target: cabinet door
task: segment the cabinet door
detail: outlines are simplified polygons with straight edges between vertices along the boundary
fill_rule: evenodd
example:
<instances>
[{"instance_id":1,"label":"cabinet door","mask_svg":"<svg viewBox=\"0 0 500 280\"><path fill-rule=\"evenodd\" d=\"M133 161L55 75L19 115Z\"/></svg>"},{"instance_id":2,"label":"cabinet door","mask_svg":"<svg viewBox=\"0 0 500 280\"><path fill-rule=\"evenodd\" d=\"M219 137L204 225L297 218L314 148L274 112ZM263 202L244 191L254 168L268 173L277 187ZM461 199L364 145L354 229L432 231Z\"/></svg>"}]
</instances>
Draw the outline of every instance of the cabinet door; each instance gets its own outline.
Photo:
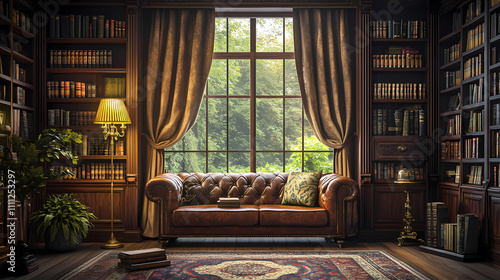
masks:
<instances>
[{"instance_id":1,"label":"cabinet door","mask_svg":"<svg viewBox=\"0 0 500 280\"><path fill-rule=\"evenodd\" d=\"M448 207L448 218L449 222L456 222L456 214L458 213L459 201L459 188L457 187L440 185L439 188L439 201L441 201L445 203Z\"/></svg>"}]
</instances>

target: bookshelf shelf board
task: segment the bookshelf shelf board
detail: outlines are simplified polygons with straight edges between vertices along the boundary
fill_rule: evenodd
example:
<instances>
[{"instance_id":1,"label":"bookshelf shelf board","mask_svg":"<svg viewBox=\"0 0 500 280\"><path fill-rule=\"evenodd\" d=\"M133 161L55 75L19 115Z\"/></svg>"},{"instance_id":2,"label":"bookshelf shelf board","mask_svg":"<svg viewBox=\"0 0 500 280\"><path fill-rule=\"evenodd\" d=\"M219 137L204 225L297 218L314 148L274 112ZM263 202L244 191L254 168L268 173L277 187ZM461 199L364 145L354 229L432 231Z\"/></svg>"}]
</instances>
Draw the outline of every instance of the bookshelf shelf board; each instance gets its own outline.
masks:
<instances>
[{"instance_id":1,"label":"bookshelf shelf board","mask_svg":"<svg viewBox=\"0 0 500 280\"><path fill-rule=\"evenodd\" d=\"M69 184L67 183L72 183L71 185L73 185L73 183L77 184L101 185L104 187L110 187L111 180L92 180L72 179L68 179L56 180L52 179L45 182L47 182L47 186L54 186L63 185L68 188ZM127 182L124 180L113 180L114 185L123 185Z\"/></svg>"},{"instance_id":2,"label":"bookshelf shelf board","mask_svg":"<svg viewBox=\"0 0 500 280\"><path fill-rule=\"evenodd\" d=\"M473 25L480 23L480 21L483 21L484 19L485 12L483 12L477 16L473 19L467 22L462 25L462 28L464 31L465 34L465 29L472 26Z\"/></svg>"},{"instance_id":3,"label":"bookshelf shelf board","mask_svg":"<svg viewBox=\"0 0 500 280\"><path fill-rule=\"evenodd\" d=\"M439 41L440 43L448 41L452 41L453 40L461 38L459 37L461 29L460 28L442 37Z\"/></svg>"},{"instance_id":4,"label":"bookshelf shelf board","mask_svg":"<svg viewBox=\"0 0 500 280\"><path fill-rule=\"evenodd\" d=\"M11 102L9 101L4 100L0 99L0 104L6 105L9 106L11 105Z\"/></svg>"},{"instance_id":5,"label":"bookshelf shelf board","mask_svg":"<svg viewBox=\"0 0 500 280\"><path fill-rule=\"evenodd\" d=\"M490 101L500 100L500 94L498 95L491 96L489 97Z\"/></svg>"},{"instance_id":6,"label":"bookshelf shelf board","mask_svg":"<svg viewBox=\"0 0 500 280\"><path fill-rule=\"evenodd\" d=\"M461 162L466 163L482 163L484 162L484 158L465 158L461 160L463 161Z\"/></svg>"},{"instance_id":7,"label":"bookshelf shelf board","mask_svg":"<svg viewBox=\"0 0 500 280\"><path fill-rule=\"evenodd\" d=\"M126 44L128 39L124 38L47 38L46 41L51 44L76 44L80 45L91 44L93 45L98 44Z\"/></svg>"},{"instance_id":8,"label":"bookshelf shelf board","mask_svg":"<svg viewBox=\"0 0 500 280\"><path fill-rule=\"evenodd\" d=\"M18 62L28 64L32 64L34 63L33 59L30 58L18 52L14 51L12 51L13 56L17 63Z\"/></svg>"},{"instance_id":9,"label":"bookshelf shelf board","mask_svg":"<svg viewBox=\"0 0 500 280\"><path fill-rule=\"evenodd\" d=\"M420 245L419 249L423 252L447 258L458 261L465 262L471 262L484 261L486 257L479 255L465 255L442 249L427 246L421 245Z\"/></svg>"},{"instance_id":10,"label":"bookshelf shelf board","mask_svg":"<svg viewBox=\"0 0 500 280\"><path fill-rule=\"evenodd\" d=\"M478 190L476 189L481 188L484 186L480 184L475 184L463 183L465 184L461 184L460 187L465 188L471 189L474 190ZM467 176L469 176L468 174Z\"/></svg>"},{"instance_id":11,"label":"bookshelf shelf board","mask_svg":"<svg viewBox=\"0 0 500 280\"><path fill-rule=\"evenodd\" d=\"M123 1L102 1L104 2L92 1L87 2L85 1L80 1L76 0L78 1L70 1L70 2L63 5L67 6L124 6L127 4Z\"/></svg>"},{"instance_id":12,"label":"bookshelf shelf board","mask_svg":"<svg viewBox=\"0 0 500 280\"><path fill-rule=\"evenodd\" d=\"M20 109L28 111L34 111L34 108L29 106L19 104L15 103L12 103L13 108Z\"/></svg>"},{"instance_id":13,"label":"bookshelf shelf board","mask_svg":"<svg viewBox=\"0 0 500 280\"><path fill-rule=\"evenodd\" d=\"M461 111L460 110L456 110L454 111L449 111L441 113L440 116L446 116L457 115L461 114Z\"/></svg>"},{"instance_id":14,"label":"bookshelf shelf board","mask_svg":"<svg viewBox=\"0 0 500 280\"><path fill-rule=\"evenodd\" d=\"M489 12L493 12L497 10L500 6L500 4L496 4L496 5L490 8L489 7Z\"/></svg>"},{"instance_id":15,"label":"bookshelf shelf board","mask_svg":"<svg viewBox=\"0 0 500 280\"><path fill-rule=\"evenodd\" d=\"M424 141L427 137L411 135L409 136L405 136L387 135L379 135L377 136L373 136L371 137L375 140L385 140L390 139L393 141Z\"/></svg>"},{"instance_id":16,"label":"bookshelf shelf board","mask_svg":"<svg viewBox=\"0 0 500 280\"><path fill-rule=\"evenodd\" d=\"M64 129L67 128L72 129L78 131L92 131L101 130L101 126L99 125L94 125L78 126L72 125L74 126L50 126L50 128Z\"/></svg>"},{"instance_id":17,"label":"bookshelf shelf board","mask_svg":"<svg viewBox=\"0 0 500 280\"><path fill-rule=\"evenodd\" d=\"M48 97L47 102L52 103L98 103L104 98L49 98ZM117 98L115 99L120 99L125 102L125 98Z\"/></svg>"},{"instance_id":18,"label":"bookshelf shelf board","mask_svg":"<svg viewBox=\"0 0 500 280\"><path fill-rule=\"evenodd\" d=\"M490 130L496 130L500 129L500 125L491 125L490 128Z\"/></svg>"},{"instance_id":19,"label":"bookshelf shelf board","mask_svg":"<svg viewBox=\"0 0 500 280\"><path fill-rule=\"evenodd\" d=\"M463 61L465 57L471 55L478 54L476 53L481 53L484 49L485 44L484 43L480 45L469 50L463 52L462 55L462 56Z\"/></svg>"},{"instance_id":20,"label":"bookshelf shelf board","mask_svg":"<svg viewBox=\"0 0 500 280\"><path fill-rule=\"evenodd\" d=\"M490 70L492 70L496 69L500 67L500 62L495 64L494 64L490 66L489 67Z\"/></svg>"},{"instance_id":21,"label":"bookshelf shelf board","mask_svg":"<svg viewBox=\"0 0 500 280\"><path fill-rule=\"evenodd\" d=\"M0 15L0 26L6 26L11 24L11 20L4 15Z\"/></svg>"},{"instance_id":22,"label":"bookshelf shelf board","mask_svg":"<svg viewBox=\"0 0 500 280\"><path fill-rule=\"evenodd\" d=\"M12 79L8 76L4 74L0 74L0 79L3 80L10 82L11 80Z\"/></svg>"},{"instance_id":23,"label":"bookshelf shelf board","mask_svg":"<svg viewBox=\"0 0 500 280\"><path fill-rule=\"evenodd\" d=\"M496 43L500 41L500 34L498 35L497 35L494 37L490 39L490 43Z\"/></svg>"},{"instance_id":24,"label":"bookshelf shelf board","mask_svg":"<svg viewBox=\"0 0 500 280\"><path fill-rule=\"evenodd\" d=\"M0 45L0 55L10 55L11 53L10 48L6 47L7 46Z\"/></svg>"},{"instance_id":25,"label":"bookshelf shelf board","mask_svg":"<svg viewBox=\"0 0 500 280\"><path fill-rule=\"evenodd\" d=\"M27 88L31 89L32 91L34 88L34 86L25 82L20 81L15 79L12 79L12 82L17 85Z\"/></svg>"},{"instance_id":26,"label":"bookshelf shelf board","mask_svg":"<svg viewBox=\"0 0 500 280\"><path fill-rule=\"evenodd\" d=\"M461 85L459 84L457 85L456 85L452 87L447 88L440 91L441 94L451 93L455 93L454 92L461 89Z\"/></svg>"},{"instance_id":27,"label":"bookshelf shelf board","mask_svg":"<svg viewBox=\"0 0 500 280\"><path fill-rule=\"evenodd\" d=\"M448 135L444 136L440 137L440 138L442 141L451 140L459 140L461 139L461 135Z\"/></svg>"},{"instance_id":28,"label":"bookshelf shelf board","mask_svg":"<svg viewBox=\"0 0 500 280\"><path fill-rule=\"evenodd\" d=\"M391 179L373 179L374 183L391 184L391 185L396 184L415 184L426 184L426 181L414 181L402 183L395 183L395 180Z\"/></svg>"},{"instance_id":29,"label":"bookshelf shelf board","mask_svg":"<svg viewBox=\"0 0 500 280\"><path fill-rule=\"evenodd\" d=\"M414 39L402 38L374 38L373 37L372 42L377 43L426 43L427 41L427 39L418 39L412 38Z\"/></svg>"},{"instance_id":30,"label":"bookshelf shelf board","mask_svg":"<svg viewBox=\"0 0 500 280\"><path fill-rule=\"evenodd\" d=\"M490 158L489 161L490 159L490 163L500 163L500 158Z\"/></svg>"},{"instance_id":31,"label":"bookshelf shelf board","mask_svg":"<svg viewBox=\"0 0 500 280\"><path fill-rule=\"evenodd\" d=\"M460 63L462 60L463 59L459 58L457 59L456 59L446 64L441 66L440 69L443 70L450 68L456 68L458 70L460 67Z\"/></svg>"},{"instance_id":32,"label":"bookshelf shelf board","mask_svg":"<svg viewBox=\"0 0 500 280\"><path fill-rule=\"evenodd\" d=\"M439 182L440 186L441 185L452 187L459 187L459 184L458 183L444 182Z\"/></svg>"},{"instance_id":33,"label":"bookshelf shelf board","mask_svg":"<svg viewBox=\"0 0 500 280\"><path fill-rule=\"evenodd\" d=\"M440 161L444 163L460 163L461 159L441 159Z\"/></svg>"},{"instance_id":34,"label":"bookshelf shelf board","mask_svg":"<svg viewBox=\"0 0 500 280\"><path fill-rule=\"evenodd\" d=\"M100 74L98 73L107 74L125 74L126 72L126 68L48 68L45 72L52 74Z\"/></svg>"},{"instance_id":35,"label":"bookshelf shelf board","mask_svg":"<svg viewBox=\"0 0 500 280\"><path fill-rule=\"evenodd\" d=\"M32 5L32 4L25 0L17 0L14 2L15 4L14 8L20 8L25 10L32 11L34 9Z\"/></svg>"},{"instance_id":36,"label":"bookshelf shelf board","mask_svg":"<svg viewBox=\"0 0 500 280\"><path fill-rule=\"evenodd\" d=\"M428 101L425 99L372 99L373 103L425 103Z\"/></svg>"},{"instance_id":37,"label":"bookshelf shelf board","mask_svg":"<svg viewBox=\"0 0 500 280\"><path fill-rule=\"evenodd\" d=\"M484 131L479 131L481 132L468 132L463 135L465 137L471 137L484 136Z\"/></svg>"},{"instance_id":38,"label":"bookshelf shelf board","mask_svg":"<svg viewBox=\"0 0 500 280\"><path fill-rule=\"evenodd\" d=\"M34 34L29 32L14 24L11 26L13 27L13 31L14 33L23 37L31 39L35 37L35 35Z\"/></svg>"},{"instance_id":39,"label":"bookshelf shelf board","mask_svg":"<svg viewBox=\"0 0 500 280\"><path fill-rule=\"evenodd\" d=\"M484 78L484 73L473 77L471 77L463 81L462 84L465 84L474 82L480 79L480 78Z\"/></svg>"},{"instance_id":40,"label":"bookshelf shelf board","mask_svg":"<svg viewBox=\"0 0 500 280\"><path fill-rule=\"evenodd\" d=\"M485 104L484 100L483 102L479 102L472 104L465 105L463 106L463 110L471 110L475 109L484 108Z\"/></svg>"},{"instance_id":41,"label":"bookshelf shelf board","mask_svg":"<svg viewBox=\"0 0 500 280\"><path fill-rule=\"evenodd\" d=\"M398 68L380 67L373 67L372 70L376 72L423 72L427 71L427 69L426 67L416 68L415 67L411 68Z\"/></svg>"},{"instance_id":42,"label":"bookshelf shelf board","mask_svg":"<svg viewBox=\"0 0 500 280\"><path fill-rule=\"evenodd\" d=\"M79 155L78 158L81 160L110 160L111 158L111 156L103 155L91 155L83 156ZM113 156L114 161L115 160L125 160L129 158L125 155L117 155Z\"/></svg>"}]
</instances>

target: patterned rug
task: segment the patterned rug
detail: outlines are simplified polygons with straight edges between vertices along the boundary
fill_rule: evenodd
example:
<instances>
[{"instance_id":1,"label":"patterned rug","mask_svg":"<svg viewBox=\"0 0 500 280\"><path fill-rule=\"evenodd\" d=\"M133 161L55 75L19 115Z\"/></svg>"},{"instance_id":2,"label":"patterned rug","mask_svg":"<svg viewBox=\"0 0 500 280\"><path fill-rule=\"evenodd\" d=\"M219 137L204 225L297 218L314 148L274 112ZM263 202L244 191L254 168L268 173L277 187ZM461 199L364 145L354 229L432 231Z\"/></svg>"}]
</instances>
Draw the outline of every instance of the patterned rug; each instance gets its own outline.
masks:
<instances>
[{"instance_id":1,"label":"patterned rug","mask_svg":"<svg viewBox=\"0 0 500 280\"><path fill-rule=\"evenodd\" d=\"M266 252L201 252L197 253L177 252L167 252L167 257L171 262L171 266L160 268L131 272L117 266L118 260L117 251L105 251L75 269L60 279L80 279L84 280L97 279L107 280L124 279L131 280L148 279L152 280L167 279L227 279L231 280L242 279L258 280L263 279L351 279L430 279L385 251L370 251L300 252L278 252L274 253Z\"/></svg>"}]
</instances>

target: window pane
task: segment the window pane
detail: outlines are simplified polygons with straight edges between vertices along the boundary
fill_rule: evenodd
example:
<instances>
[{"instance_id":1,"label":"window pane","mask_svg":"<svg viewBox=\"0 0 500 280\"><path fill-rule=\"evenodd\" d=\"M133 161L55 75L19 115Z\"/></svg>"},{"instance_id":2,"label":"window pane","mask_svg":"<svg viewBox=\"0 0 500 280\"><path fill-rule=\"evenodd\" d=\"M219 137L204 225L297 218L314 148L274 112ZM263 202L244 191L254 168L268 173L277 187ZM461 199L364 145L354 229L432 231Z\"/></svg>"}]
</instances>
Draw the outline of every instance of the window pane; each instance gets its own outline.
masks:
<instances>
[{"instance_id":1,"label":"window pane","mask_svg":"<svg viewBox=\"0 0 500 280\"><path fill-rule=\"evenodd\" d=\"M273 150L283 150L283 99L279 98L261 98L256 100L256 146L258 151Z\"/></svg>"},{"instance_id":2,"label":"window pane","mask_svg":"<svg viewBox=\"0 0 500 280\"><path fill-rule=\"evenodd\" d=\"M202 104L199 111L196 122L186 135L184 136L182 140L184 144L184 150L189 151L195 151L206 150L206 99L203 99Z\"/></svg>"},{"instance_id":3,"label":"window pane","mask_svg":"<svg viewBox=\"0 0 500 280\"><path fill-rule=\"evenodd\" d=\"M326 151L333 151L333 149L328 148L328 147L320 142L316 137L304 113L304 137L305 141L304 146L305 144L304 150L309 151L319 150Z\"/></svg>"},{"instance_id":4,"label":"window pane","mask_svg":"<svg viewBox=\"0 0 500 280\"><path fill-rule=\"evenodd\" d=\"M250 150L250 98L238 98L236 99L230 99L229 104L229 150L248 151Z\"/></svg>"},{"instance_id":5,"label":"window pane","mask_svg":"<svg viewBox=\"0 0 500 280\"><path fill-rule=\"evenodd\" d=\"M188 172L206 172L206 153L202 152L165 152L165 171L173 173Z\"/></svg>"},{"instance_id":6,"label":"window pane","mask_svg":"<svg viewBox=\"0 0 500 280\"><path fill-rule=\"evenodd\" d=\"M229 172L234 173L246 173L250 172L250 153L229 153Z\"/></svg>"},{"instance_id":7,"label":"window pane","mask_svg":"<svg viewBox=\"0 0 500 280\"><path fill-rule=\"evenodd\" d=\"M265 153L261 152L256 154L256 171L259 172L283 172L283 154L281 153Z\"/></svg>"},{"instance_id":8,"label":"window pane","mask_svg":"<svg viewBox=\"0 0 500 280\"><path fill-rule=\"evenodd\" d=\"M227 18L216 18L215 27L215 35L214 42L215 40L214 47L214 52L226 52L227 50Z\"/></svg>"},{"instance_id":9,"label":"window pane","mask_svg":"<svg viewBox=\"0 0 500 280\"><path fill-rule=\"evenodd\" d=\"M256 50L259 52L284 52L283 43L283 18L258 18L256 21Z\"/></svg>"},{"instance_id":10,"label":"window pane","mask_svg":"<svg viewBox=\"0 0 500 280\"><path fill-rule=\"evenodd\" d=\"M302 150L302 103L300 98L286 98L285 101L285 150Z\"/></svg>"},{"instance_id":11,"label":"window pane","mask_svg":"<svg viewBox=\"0 0 500 280\"><path fill-rule=\"evenodd\" d=\"M209 76L207 80L206 93L208 95L227 95L227 60L218 59L214 59L210 71Z\"/></svg>"},{"instance_id":12,"label":"window pane","mask_svg":"<svg viewBox=\"0 0 500 280\"><path fill-rule=\"evenodd\" d=\"M256 95L283 95L283 60L256 60Z\"/></svg>"},{"instance_id":13,"label":"window pane","mask_svg":"<svg viewBox=\"0 0 500 280\"><path fill-rule=\"evenodd\" d=\"M227 116L227 98L209 98L208 101L208 150L216 151L225 150L227 149Z\"/></svg>"},{"instance_id":14,"label":"window pane","mask_svg":"<svg viewBox=\"0 0 500 280\"><path fill-rule=\"evenodd\" d=\"M302 169L302 154L301 152L297 152L291 153L293 152L288 152L286 153L285 154L285 160L286 164L285 168L285 172L300 172Z\"/></svg>"},{"instance_id":15,"label":"window pane","mask_svg":"<svg viewBox=\"0 0 500 280\"><path fill-rule=\"evenodd\" d=\"M250 18L229 18L229 52L250 52Z\"/></svg>"},{"instance_id":16,"label":"window pane","mask_svg":"<svg viewBox=\"0 0 500 280\"><path fill-rule=\"evenodd\" d=\"M228 60L229 66L229 83L228 81L229 89L229 95L245 95L250 96L250 60Z\"/></svg>"},{"instance_id":17,"label":"window pane","mask_svg":"<svg viewBox=\"0 0 500 280\"><path fill-rule=\"evenodd\" d=\"M208 172L211 173L226 173L227 171L227 153L217 153L212 152L208 153Z\"/></svg>"},{"instance_id":18,"label":"window pane","mask_svg":"<svg viewBox=\"0 0 500 280\"><path fill-rule=\"evenodd\" d=\"M333 172L333 153L329 152L318 152L314 153L308 152L309 153L304 153L304 172L311 172L321 170L325 173L329 173Z\"/></svg>"},{"instance_id":19,"label":"window pane","mask_svg":"<svg viewBox=\"0 0 500 280\"><path fill-rule=\"evenodd\" d=\"M293 31L293 19L291 18L285 18L285 52L294 52L294 48Z\"/></svg>"},{"instance_id":20,"label":"window pane","mask_svg":"<svg viewBox=\"0 0 500 280\"><path fill-rule=\"evenodd\" d=\"M285 60L285 95L301 96L300 88L297 77L297 73L296 69L295 60L290 59L286 59L288 60Z\"/></svg>"}]
</instances>

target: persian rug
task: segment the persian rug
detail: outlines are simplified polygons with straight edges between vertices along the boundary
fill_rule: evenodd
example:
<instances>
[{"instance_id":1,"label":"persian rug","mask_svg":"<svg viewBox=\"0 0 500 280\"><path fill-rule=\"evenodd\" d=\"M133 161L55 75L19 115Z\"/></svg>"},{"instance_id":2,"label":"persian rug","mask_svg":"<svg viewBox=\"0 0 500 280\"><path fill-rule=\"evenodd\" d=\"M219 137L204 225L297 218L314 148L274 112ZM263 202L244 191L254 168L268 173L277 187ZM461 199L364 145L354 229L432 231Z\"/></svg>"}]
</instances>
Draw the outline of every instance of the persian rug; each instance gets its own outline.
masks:
<instances>
[{"instance_id":1,"label":"persian rug","mask_svg":"<svg viewBox=\"0 0 500 280\"><path fill-rule=\"evenodd\" d=\"M147 279L151 280L168 279L227 279L231 280L242 279L260 280L269 279L297 280L302 279L429 279L424 275L386 252L377 250L368 251L340 251L328 252L316 251L306 252L302 251L272 252L196 252L167 252L167 257L171 262L171 266L139 271L129 271L118 266L118 251L105 251L81 265L60 279L79 279L83 280L96 279L109 280L121 279L132 280Z\"/></svg>"}]
</instances>

